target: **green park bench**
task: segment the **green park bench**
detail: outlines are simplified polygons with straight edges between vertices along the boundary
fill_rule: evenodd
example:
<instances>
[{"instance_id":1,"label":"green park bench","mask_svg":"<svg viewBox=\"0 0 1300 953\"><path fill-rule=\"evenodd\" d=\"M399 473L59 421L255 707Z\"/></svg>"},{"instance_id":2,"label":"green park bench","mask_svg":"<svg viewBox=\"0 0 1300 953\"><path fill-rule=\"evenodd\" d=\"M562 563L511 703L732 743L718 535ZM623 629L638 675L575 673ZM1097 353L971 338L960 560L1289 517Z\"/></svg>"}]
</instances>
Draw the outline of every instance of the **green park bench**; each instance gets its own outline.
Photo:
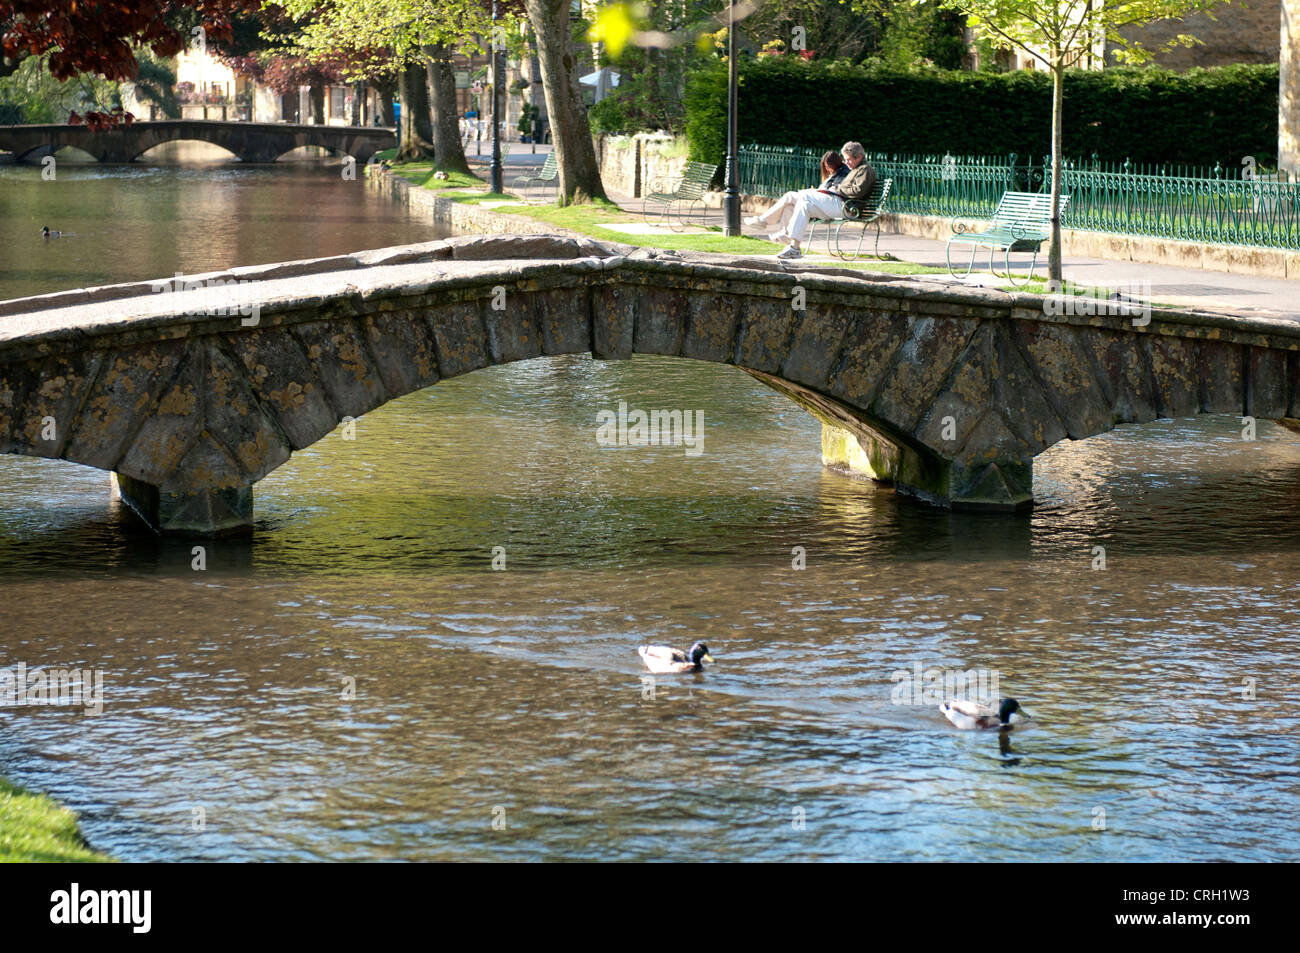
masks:
<instances>
[{"instance_id":1,"label":"green park bench","mask_svg":"<svg viewBox=\"0 0 1300 953\"><path fill-rule=\"evenodd\" d=\"M704 225L704 210L703 197L717 172L718 166L694 161L687 163L680 176L652 183L652 191L646 195L643 205L643 220L651 224L650 209L652 204L661 208L658 212L674 231L679 230L672 220L675 210L680 227L685 228L691 224L691 217L697 205L700 213L700 225Z\"/></svg>"},{"instance_id":2,"label":"green park bench","mask_svg":"<svg viewBox=\"0 0 1300 953\"><path fill-rule=\"evenodd\" d=\"M879 216L883 213L892 184L892 177L876 183L869 197L865 200L845 200L841 217L834 219L813 219L809 239L810 248L815 245L817 225L825 225L827 255L833 255L845 260L861 257L861 246L870 227L875 225L874 257L880 258L878 247L880 232ZM853 223L859 223L863 226L856 246L851 254L841 246L841 233L844 226Z\"/></svg>"},{"instance_id":3,"label":"green park bench","mask_svg":"<svg viewBox=\"0 0 1300 953\"><path fill-rule=\"evenodd\" d=\"M993 255L997 250L1005 253L1006 278L1014 284L1020 284L1011 277L1011 252L1034 252L1026 283L1032 278L1041 244L1051 238L1051 193L1004 192L989 227L979 232L967 231L965 224L954 220L952 227L955 233L947 241L946 256L949 273L956 278L964 278L972 273L976 252L983 247L989 248L989 268L992 273L1001 277L994 266ZM972 246L971 257L966 271L958 276L951 262L953 244ZM1069 203L1069 195L1060 195L1059 210L1062 215Z\"/></svg>"},{"instance_id":4,"label":"green park bench","mask_svg":"<svg viewBox=\"0 0 1300 953\"><path fill-rule=\"evenodd\" d=\"M543 188L558 188L558 175L557 154L554 148L547 156L539 171L535 173L525 173L516 177L512 183L511 189L518 192L521 186L529 186L536 183L543 183Z\"/></svg>"}]
</instances>

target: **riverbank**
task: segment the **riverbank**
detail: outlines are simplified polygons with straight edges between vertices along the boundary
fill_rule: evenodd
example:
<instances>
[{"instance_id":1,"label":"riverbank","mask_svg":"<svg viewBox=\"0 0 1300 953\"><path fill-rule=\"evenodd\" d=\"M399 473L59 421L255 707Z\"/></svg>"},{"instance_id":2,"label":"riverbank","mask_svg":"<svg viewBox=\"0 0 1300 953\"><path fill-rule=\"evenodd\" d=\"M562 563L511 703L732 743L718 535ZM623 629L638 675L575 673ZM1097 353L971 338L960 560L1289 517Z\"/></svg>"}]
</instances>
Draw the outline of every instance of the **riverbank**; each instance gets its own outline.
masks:
<instances>
[{"instance_id":1,"label":"riverbank","mask_svg":"<svg viewBox=\"0 0 1300 953\"><path fill-rule=\"evenodd\" d=\"M553 204L528 204L527 197L511 193L490 193L486 184L475 176L453 173L445 179L434 179L432 162L398 163L385 170L368 166L370 184L435 223L470 233L490 235L541 234L588 238L662 250L711 252L751 256L773 256L782 245L752 236L728 237L717 225L677 233L660 224L644 222L638 214L610 201L561 208ZM800 260L802 265L846 267L906 275L943 273L943 269L904 261L875 261L850 263L811 254ZM515 176L523 170L511 169Z\"/></svg>"},{"instance_id":2,"label":"riverbank","mask_svg":"<svg viewBox=\"0 0 1300 953\"><path fill-rule=\"evenodd\" d=\"M1168 307L1237 315L1300 320L1295 279L1216 272L1213 283L1207 283L1205 270L1119 258L1081 257L1068 251L1064 265L1064 289L1072 293L1106 298L1116 291L1128 299ZM495 206L488 216L476 216L472 224L456 225L456 212L432 219L468 230L494 234L556 232L655 248L731 252L765 256L775 255L778 246L759 237L727 238L720 235L721 212L711 206L702 217L710 233L681 234L641 220L638 200L613 190L609 194L616 204L599 207L582 206L560 209L552 205L506 205L515 200L502 195L483 204ZM822 246L824 233L820 228L798 263L799 270L833 267L897 274L929 274L948 280L945 241L901 233L885 228L878 245L885 261L871 259L849 262L808 252ZM406 166L394 166L391 172L371 178L397 183L410 209L432 201L433 195L418 170L409 173ZM1034 280L1013 288L1006 280L980 270L960 283L1011 291L1046 293L1046 248L1042 249ZM539 168L544 155L511 155L505 178L507 188L518 174ZM1029 256L1021 254L1014 263L1017 280L1022 280ZM746 225L746 232L762 231Z\"/></svg>"},{"instance_id":3,"label":"riverbank","mask_svg":"<svg viewBox=\"0 0 1300 953\"><path fill-rule=\"evenodd\" d=\"M90 849L80 831L76 814L45 795L30 792L0 778L0 862L113 862L113 858Z\"/></svg>"}]
</instances>

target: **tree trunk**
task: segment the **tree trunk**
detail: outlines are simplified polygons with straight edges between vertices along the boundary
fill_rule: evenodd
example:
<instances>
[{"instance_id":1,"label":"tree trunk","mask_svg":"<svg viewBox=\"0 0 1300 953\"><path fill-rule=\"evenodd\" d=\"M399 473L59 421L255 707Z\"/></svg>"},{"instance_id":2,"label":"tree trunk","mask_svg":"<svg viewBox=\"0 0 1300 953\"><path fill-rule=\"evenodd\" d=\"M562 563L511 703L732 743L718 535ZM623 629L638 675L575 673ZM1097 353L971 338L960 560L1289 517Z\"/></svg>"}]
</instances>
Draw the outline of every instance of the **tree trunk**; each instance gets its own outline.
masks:
<instances>
[{"instance_id":1,"label":"tree trunk","mask_svg":"<svg viewBox=\"0 0 1300 953\"><path fill-rule=\"evenodd\" d=\"M325 124L325 87L320 85L310 87L309 97L311 104L313 123L320 125Z\"/></svg>"},{"instance_id":2,"label":"tree trunk","mask_svg":"<svg viewBox=\"0 0 1300 953\"><path fill-rule=\"evenodd\" d=\"M455 76L451 59L451 51L443 45L426 46L428 82L432 92L432 138L437 168L448 171L470 173L461 141L456 97Z\"/></svg>"},{"instance_id":3,"label":"tree trunk","mask_svg":"<svg viewBox=\"0 0 1300 953\"><path fill-rule=\"evenodd\" d=\"M1300 0L1283 0L1281 7L1281 39L1279 61L1279 168L1289 172L1294 176L1300 175Z\"/></svg>"},{"instance_id":4,"label":"tree trunk","mask_svg":"<svg viewBox=\"0 0 1300 953\"><path fill-rule=\"evenodd\" d=\"M559 204L563 206L606 198L596 159L585 106L580 95L578 82L579 72L571 38L568 0L526 0L526 9L535 34L547 108L559 173Z\"/></svg>"},{"instance_id":5,"label":"tree trunk","mask_svg":"<svg viewBox=\"0 0 1300 953\"><path fill-rule=\"evenodd\" d=\"M399 84L401 107L398 161L412 161L429 158L433 155L433 147L427 136L421 134L420 114L423 108L425 117L424 127L428 127L426 81L425 70L419 63L406 65L399 76Z\"/></svg>"},{"instance_id":6,"label":"tree trunk","mask_svg":"<svg viewBox=\"0 0 1300 953\"><path fill-rule=\"evenodd\" d=\"M357 82L352 85L352 113L350 119L350 125L355 126L362 126L362 115L363 95L364 87L362 83Z\"/></svg>"},{"instance_id":7,"label":"tree trunk","mask_svg":"<svg viewBox=\"0 0 1300 953\"><path fill-rule=\"evenodd\" d=\"M392 126L396 125L393 106L397 83L395 78L380 80L372 80L371 83L378 95L378 109L376 119L379 126Z\"/></svg>"},{"instance_id":8,"label":"tree trunk","mask_svg":"<svg viewBox=\"0 0 1300 953\"><path fill-rule=\"evenodd\" d=\"M1061 152L1062 146L1064 66L1059 55L1052 61L1053 86L1052 147L1051 200L1052 213L1051 224L1051 240L1049 250L1049 280L1056 283L1057 288L1061 287L1062 273L1061 223L1059 205L1061 190Z\"/></svg>"}]
</instances>

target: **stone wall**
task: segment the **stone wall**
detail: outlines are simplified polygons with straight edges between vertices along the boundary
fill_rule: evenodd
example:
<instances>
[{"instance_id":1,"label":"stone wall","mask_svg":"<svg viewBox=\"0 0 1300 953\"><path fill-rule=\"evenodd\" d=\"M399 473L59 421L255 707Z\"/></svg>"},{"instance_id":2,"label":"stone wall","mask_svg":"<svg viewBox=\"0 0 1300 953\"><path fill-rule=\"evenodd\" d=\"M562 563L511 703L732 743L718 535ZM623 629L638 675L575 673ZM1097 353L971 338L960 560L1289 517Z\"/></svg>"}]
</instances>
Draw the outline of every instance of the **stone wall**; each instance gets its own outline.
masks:
<instances>
[{"instance_id":1,"label":"stone wall","mask_svg":"<svg viewBox=\"0 0 1300 953\"><path fill-rule=\"evenodd\" d=\"M678 177L689 159L681 141L658 134L639 134L632 137L602 135L595 141L602 180L606 188L623 195L638 198L653 190L655 181Z\"/></svg>"},{"instance_id":2,"label":"stone wall","mask_svg":"<svg viewBox=\"0 0 1300 953\"><path fill-rule=\"evenodd\" d=\"M1126 38L1139 41L1149 49L1154 49L1178 34L1189 34L1201 40L1203 44L1187 48L1180 47L1157 56L1155 63L1180 72L1195 67L1219 66L1236 63L1273 63L1278 61L1280 42L1280 15L1282 0L1236 0L1231 3L1215 8L1213 21L1204 13L1193 13L1181 20L1160 21L1140 27L1132 27L1121 31Z\"/></svg>"}]
</instances>

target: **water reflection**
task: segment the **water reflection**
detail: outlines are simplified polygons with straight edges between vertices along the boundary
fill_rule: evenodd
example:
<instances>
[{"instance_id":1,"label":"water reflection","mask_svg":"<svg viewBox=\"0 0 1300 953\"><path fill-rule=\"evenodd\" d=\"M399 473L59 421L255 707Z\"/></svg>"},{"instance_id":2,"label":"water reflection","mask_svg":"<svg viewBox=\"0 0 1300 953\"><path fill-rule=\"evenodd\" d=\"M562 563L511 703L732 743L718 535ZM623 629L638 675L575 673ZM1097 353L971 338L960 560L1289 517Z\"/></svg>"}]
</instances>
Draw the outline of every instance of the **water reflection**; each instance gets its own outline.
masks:
<instances>
[{"instance_id":1,"label":"water reflection","mask_svg":"<svg viewBox=\"0 0 1300 953\"><path fill-rule=\"evenodd\" d=\"M1300 443L1267 424L1246 444L1232 418L1162 422L1052 449L1036 465L1037 511L1020 517L949 514L822 470L817 424L792 404L733 369L653 357L613 363L572 356L492 368L401 399L359 420L354 442L331 435L258 484L255 536L211 544L205 572L193 571L190 545L127 532L108 504L105 475L50 461L0 460L7 491L0 527L4 663L104 667L107 705L100 719L57 709L0 709L0 772L50 791L83 813L91 841L127 859L399 858L1296 860L1296 736ZM892 705L890 674L917 664L994 670L1035 719L1012 734L955 731L932 706ZM691 458L678 447L599 447L595 413L622 400L634 407L704 410L705 453ZM703 677L658 676L649 698L634 646L647 641L685 644L707 640L719 662ZM507 571L491 571L492 547L505 547ZM206 809L207 830L191 830L194 807ZM805 547L807 569L791 569L793 547ZM1099 544L1108 568L1092 569Z\"/></svg>"},{"instance_id":2,"label":"water reflection","mask_svg":"<svg viewBox=\"0 0 1300 953\"><path fill-rule=\"evenodd\" d=\"M224 269L232 266L319 257L441 238L448 233L411 217L404 208L367 191L361 176L345 178L340 160L283 161L267 165L246 165L223 158L221 150L195 143L177 143L157 148L146 161L118 166L76 161L69 150L58 153L55 180L43 180L41 165L0 165L0 300L75 288ZM44 225L71 235L43 241L40 231Z\"/></svg>"}]
</instances>

